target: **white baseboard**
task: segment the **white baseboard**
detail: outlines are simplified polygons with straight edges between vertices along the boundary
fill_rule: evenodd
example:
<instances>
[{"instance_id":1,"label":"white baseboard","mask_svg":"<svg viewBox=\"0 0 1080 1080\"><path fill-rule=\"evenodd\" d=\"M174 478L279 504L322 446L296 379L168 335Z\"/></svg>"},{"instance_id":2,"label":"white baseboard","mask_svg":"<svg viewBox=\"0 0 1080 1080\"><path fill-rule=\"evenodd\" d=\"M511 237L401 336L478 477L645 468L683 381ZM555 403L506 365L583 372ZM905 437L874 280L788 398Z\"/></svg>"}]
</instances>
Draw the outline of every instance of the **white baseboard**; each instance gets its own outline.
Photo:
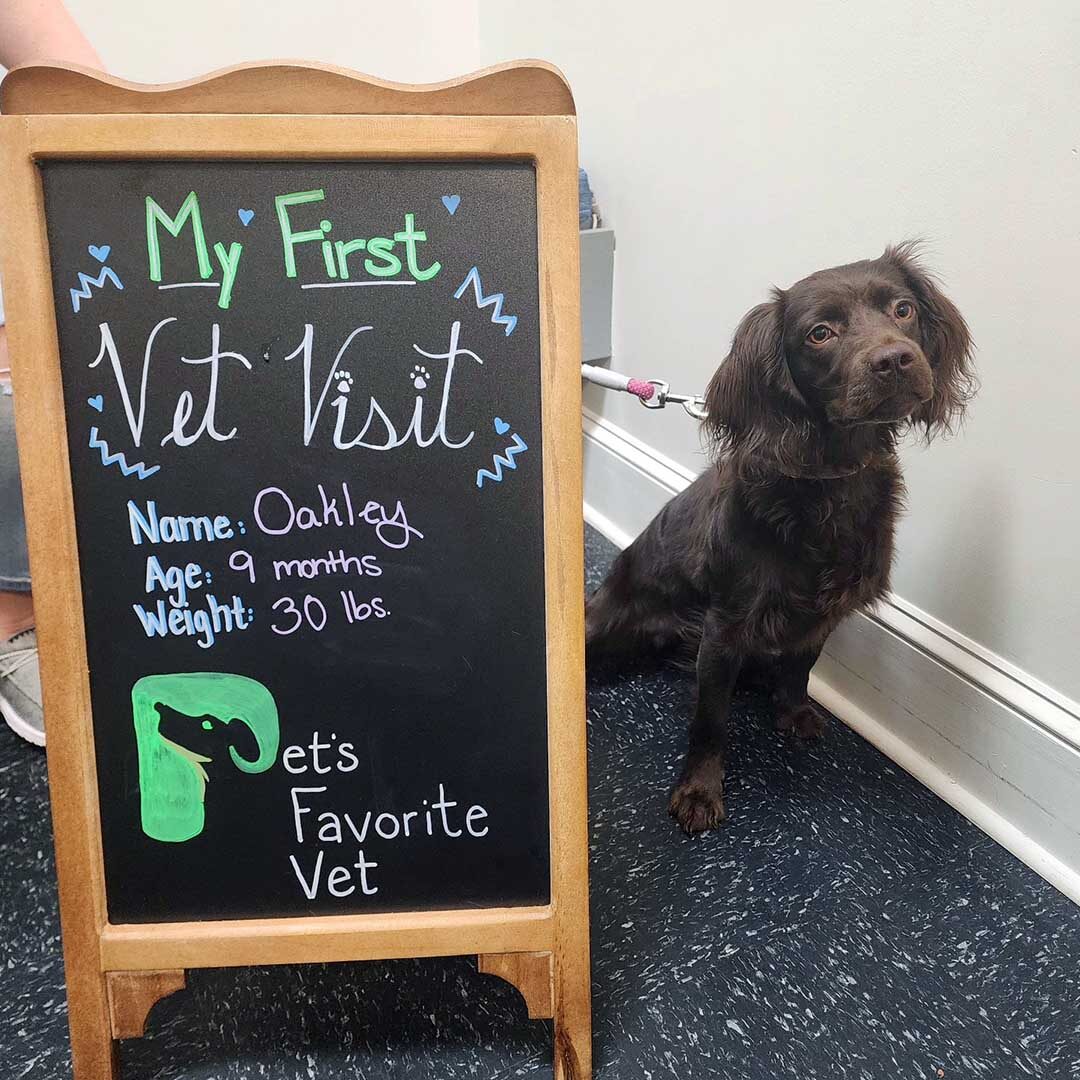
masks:
<instances>
[{"instance_id":1,"label":"white baseboard","mask_svg":"<svg viewBox=\"0 0 1080 1080\"><path fill-rule=\"evenodd\" d=\"M894 594L871 613L850 618L832 634L811 677L811 696L1075 902L1080 903L1080 705ZM618 546L626 546L670 498L685 488L695 474L588 410L584 412L585 520Z\"/></svg>"}]
</instances>

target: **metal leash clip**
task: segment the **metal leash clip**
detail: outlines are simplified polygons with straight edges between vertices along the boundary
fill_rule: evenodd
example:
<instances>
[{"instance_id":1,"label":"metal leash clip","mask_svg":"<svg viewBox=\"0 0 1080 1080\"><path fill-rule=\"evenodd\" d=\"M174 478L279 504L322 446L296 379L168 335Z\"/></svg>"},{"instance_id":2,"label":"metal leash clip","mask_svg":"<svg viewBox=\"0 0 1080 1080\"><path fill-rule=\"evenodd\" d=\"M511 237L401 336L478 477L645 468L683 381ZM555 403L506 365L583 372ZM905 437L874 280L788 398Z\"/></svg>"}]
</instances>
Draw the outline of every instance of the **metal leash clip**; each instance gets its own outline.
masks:
<instances>
[{"instance_id":1,"label":"metal leash clip","mask_svg":"<svg viewBox=\"0 0 1080 1080\"><path fill-rule=\"evenodd\" d=\"M582 364L582 377L587 381L606 388L630 393L637 397L643 406L650 409L663 409L668 403L679 404L690 417L700 421L706 418L705 401L703 397L672 393L668 381L655 379L639 380L608 369L588 364Z\"/></svg>"},{"instance_id":2,"label":"metal leash clip","mask_svg":"<svg viewBox=\"0 0 1080 1080\"><path fill-rule=\"evenodd\" d=\"M668 403L681 405L685 412L693 418L700 421L706 419L705 399L701 396L686 395L671 392L669 383L663 380L649 379L648 383L656 388L656 392L650 399L638 398L644 407L652 409L663 409Z\"/></svg>"}]
</instances>

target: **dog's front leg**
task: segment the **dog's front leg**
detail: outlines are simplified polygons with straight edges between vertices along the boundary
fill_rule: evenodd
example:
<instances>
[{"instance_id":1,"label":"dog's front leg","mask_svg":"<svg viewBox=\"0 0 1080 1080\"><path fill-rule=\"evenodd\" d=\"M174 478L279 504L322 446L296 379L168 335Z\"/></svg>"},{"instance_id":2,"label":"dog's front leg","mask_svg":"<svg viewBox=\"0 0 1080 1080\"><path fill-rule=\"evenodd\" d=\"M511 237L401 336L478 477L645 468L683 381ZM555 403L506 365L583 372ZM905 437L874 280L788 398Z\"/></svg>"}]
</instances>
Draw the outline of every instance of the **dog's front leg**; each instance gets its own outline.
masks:
<instances>
[{"instance_id":1,"label":"dog's front leg","mask_svg":"<svg viewBox=\"0 0 1080 1080\"><path fill-rule=\"evenodd\" d=\"M809 673L819 657L822 646L818 645L810 650L781 657L776 664L776 682L773 694L773 700L776 710L776 726L779 731L796 735L800 739L817 738L824 734L825 722L808 697L807 689Z\"/></svg>"},{"instance_id":2,"label":"dog's front leg","mask_svg":"<svg viewBox=\"0 0 1080 1080\"><path fill-rule=\"evenodd\" d=\"M689 745L681 777L671 797L669 811L687 833L698 833L715 827L725 820L724 782L729 735L728 718L732 692L742 661L723 642L718 618L710 611L706 616L697 658L697 701L689 732Z\"/></svg>"}]
</instances>

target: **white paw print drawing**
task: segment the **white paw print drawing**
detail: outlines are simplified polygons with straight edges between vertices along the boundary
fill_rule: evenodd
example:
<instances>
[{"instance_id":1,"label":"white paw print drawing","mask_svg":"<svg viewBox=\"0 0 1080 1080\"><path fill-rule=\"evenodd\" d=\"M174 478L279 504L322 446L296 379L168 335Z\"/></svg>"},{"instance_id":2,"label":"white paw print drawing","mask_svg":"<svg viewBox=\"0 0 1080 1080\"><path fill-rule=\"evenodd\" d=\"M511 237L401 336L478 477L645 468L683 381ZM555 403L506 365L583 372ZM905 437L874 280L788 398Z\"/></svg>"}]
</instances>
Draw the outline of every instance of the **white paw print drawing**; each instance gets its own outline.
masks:
<instances>
[{"instance_id":1,"label":"white paw print drawing","mask_svg":"<svg viewBox=\"0 0 1080 1080\"><path fill-rule=\"evenodd\" d=\"M414 365L410 378L415 389L422 390L426 388L431 377L425 366L419 365Z\"/></svg>"},{"instance_id":2,"label":"white paw print drawing","mask_svg":"<svg viewBox=\"0 0 1080 1080\"><path fill-rule=\"evenodd\" d=\"M348 371L339 371L338 376L337 390L340 394L348 394L352 387L354 382L353 376Z\"/></svg>"}]
</instances>

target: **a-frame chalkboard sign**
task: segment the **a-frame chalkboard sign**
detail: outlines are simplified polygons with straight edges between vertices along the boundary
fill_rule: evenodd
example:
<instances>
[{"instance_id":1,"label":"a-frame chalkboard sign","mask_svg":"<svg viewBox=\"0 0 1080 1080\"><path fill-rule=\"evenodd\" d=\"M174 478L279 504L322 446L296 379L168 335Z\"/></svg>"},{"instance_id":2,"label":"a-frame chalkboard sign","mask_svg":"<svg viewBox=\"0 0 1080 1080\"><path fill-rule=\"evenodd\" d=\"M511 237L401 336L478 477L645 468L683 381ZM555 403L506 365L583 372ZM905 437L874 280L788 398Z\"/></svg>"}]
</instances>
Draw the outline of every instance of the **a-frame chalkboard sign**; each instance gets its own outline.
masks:
<instances>
[{"instance_id":1,"label":"a-frame chalkboard sign","mask_svg":"<svg viewBox=\"0 0 1080 1080\"><path fill-rule=\"evenodd\" d=\"M3 274L46 709L48 757L76 1080L113 1080L116 1039L139 1035L153 1002L183 986L187 968L469 954L522 991L532 1017L554 1017L554 1076L581 1080L591 1072L584 693L576 125L570 90L552 67L528 61L433 86L400 86L325 67L287 63L234 68L188 84L144 88L68 67L17 68L1 87Z\"/></svg>"}]
</instances>

